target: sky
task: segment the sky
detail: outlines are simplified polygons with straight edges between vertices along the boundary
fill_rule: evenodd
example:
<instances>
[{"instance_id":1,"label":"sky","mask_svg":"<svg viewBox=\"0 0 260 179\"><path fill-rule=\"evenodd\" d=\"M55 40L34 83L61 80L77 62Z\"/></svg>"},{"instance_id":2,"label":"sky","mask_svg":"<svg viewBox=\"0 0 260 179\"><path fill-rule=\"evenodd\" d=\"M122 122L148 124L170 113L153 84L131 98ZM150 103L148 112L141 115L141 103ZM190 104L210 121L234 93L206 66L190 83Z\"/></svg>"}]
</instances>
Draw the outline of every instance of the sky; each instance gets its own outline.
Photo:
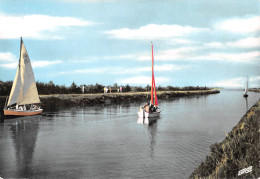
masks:
<instances>
[{"instance_id":1,"label":"sky","mask_svg":"<svg viewBox=\"0 0 260 179\"><path fill-rule=\"evenodd\" d=\"M86 85L99 83L105 85L126 85L145 86L151 83L151 41L154 47L155 76L156 86L201 86L235 88L245 88L247 75L249 80L249 87L260 87L260 0L143 0L0 0L0 80L5 81L14 79L19 59L20 37L22 37L32 63L36 81L47 83L52 80L55 84L70 86L73 81L78 85L86 84Z\"/></svg>"}]
</instances>

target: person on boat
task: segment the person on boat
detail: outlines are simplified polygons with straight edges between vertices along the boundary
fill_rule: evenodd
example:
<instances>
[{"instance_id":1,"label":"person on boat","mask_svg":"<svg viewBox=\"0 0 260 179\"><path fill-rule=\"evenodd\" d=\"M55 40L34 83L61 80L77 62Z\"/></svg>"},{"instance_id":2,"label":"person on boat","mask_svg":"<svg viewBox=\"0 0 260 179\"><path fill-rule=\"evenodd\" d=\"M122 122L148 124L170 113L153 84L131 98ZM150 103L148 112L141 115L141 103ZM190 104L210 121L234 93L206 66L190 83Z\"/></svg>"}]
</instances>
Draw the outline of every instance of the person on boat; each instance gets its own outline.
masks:
<instances>
[{"instance_id":1,"label":"person on boat","mask_svg":"<svg viewBox=\"0 0 260 179\"><path fill-rule=\"evenodd\" d=\"M40 108L36 105L33 105L33 110L38 110Z\"/></svg>"},{"instance_id":2,"label":"person on boat","mask_svg":"<svg viewBox=\"0 0 260 179\"><path fill-rule=\"evenodd\" d=\"M36 105L32 104L30 108L31 112L33 110L36 110Z\"/></svg>"},{"instance_id":3,"label":"person on boat","mask_svg":"<svg viewBox=\"0 0 260 179\"><path fill-rule=\"evenodd\" d=\"M146 112L149 112L149 107L148 103L146 103L143 108Z\"/></svg>"},{"instance_id":4,"label":"person on boat","mask_svg":"<svg viewBox=\"0 0 260 179\"><path fill-rule=\"evenodd\" d=\"M23 107L21 106L19 106L19 110L23 110Z\"/></svg>"},{"instance_id":5,"label":"person on boat","mask_svg":"<svg viewBox=\"0 0 260 179\"><path fill-rule=\"evenodd\" d=\"M6 109L17 109L13 106L11 106Z\"/></svg>"},{"instance_id":6,"label":"person on boat","mask_svg":"<svg viewBox=\"0 0 260 179\"><path fill-rule=\"evenodd\" d=\"M158 106L155 106L154 111L156 112L158 108Z\"/></svg>"},{"instance_id":7,"label":"person on boat","mask_svg":"<svg viewBox=\"0 0 260 179\"><path fill-rule=\"evenodd\" d=\"M149 112L153 112L154 105L152 104L151 103L149 110Z\"/></svg>"},{"instance_id":8,"label":"person on boat","mask_svg":"<svg viewBox=\"0 0 260 179\"><path fill-rule=\"evenodd\" d=\"M152 103L150 107L150 112L156 112L157 108L157 106L154 106Z\"/></svg>"}]
</instances>

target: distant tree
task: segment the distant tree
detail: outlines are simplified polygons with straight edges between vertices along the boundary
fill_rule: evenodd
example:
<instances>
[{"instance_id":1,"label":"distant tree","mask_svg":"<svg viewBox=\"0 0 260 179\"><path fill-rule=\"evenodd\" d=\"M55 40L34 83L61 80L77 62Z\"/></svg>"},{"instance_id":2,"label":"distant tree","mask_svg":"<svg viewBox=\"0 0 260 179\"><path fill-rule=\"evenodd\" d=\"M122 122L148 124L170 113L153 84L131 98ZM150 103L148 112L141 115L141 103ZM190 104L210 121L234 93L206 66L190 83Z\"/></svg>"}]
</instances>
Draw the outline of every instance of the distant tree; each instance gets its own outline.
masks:
<instances>
[{"instance_id":1,"label":"distant tree","mask_svg":"<svg viewBox=\"0 0 260 179\"><path fill-rule=\"evenodd\" d=\"M118 88L117 83L114 83L113 86L113 88Z\"/></svg>"},{"instance_id":2,"label":"distant tree","mask_svg":"<svg viewBox=\"0 0 260 179\"><path fill-rule=\"evenodd\" d=\"M49 94L55 94L55 83L54 85L53 81L50 81L47 85L48 90L49 88Z\"/></svg>"},{"instance_id":3,"label":"distant tree","mask_svg":"<svg viewBox=\"0 0 260 179\"><path fill-rule=\"evenodd\" d=\"M69 89L66 87L64 86L66 85L61 85L63 86L59 86L59 94L68 94L69 93Z\"/></svg>"},{"instance_id":4,"label":"distant tree","mask_svg":"<svg viewBox=\"0 0 260 179\"><path fill-rule=\"evenodd\" d=\"M6 96L10 94L12 86L12 81L8 81L6 82L0 81L0 96Z\"/></svg>"},{"instance_id":5,"label":"distant tree","mask_svg":"<svg viewBox=\"0 0 260 179\"><path fill-rule=\"evenodd\" d=\"M170 86L168 86L164 89L167 91L174 91L174 87Z\"/></svg>"},{"instance_id":6,"label":"distant tree","mask_svg":"<svg viewBox=\"0 0 260 179\"><path fill-rule=\"evenodd\" d=\"M164 88L160 86L158 86L157 90L160 91L165 91L165 88Z\"/></svg>"},{"instance_id":7,"label":"distant tree","mask_svg":"<svg viewBox=\"0 0 260 179\"><path fill-rule=\"evenodd\" d=\"M128 83L125 87L125 92L130 92L131 90L131 88Z\"/></svg>"},{"instance_id":8,"label":"distant tree","mask_svg":"<svg viewBox=\"0 0 260 179\"><path fill-rule=\"evenodd\" d=\"M135 86L137 87L132 87L132 90L130 91L138 92L142 92L146 90L144 89L140 86Z\"/></svg>"},{"instance_id":9,"label":"distant tree","mask_svg":"<svg viewBox=\"0 0 260 179\"><path fill-rule=\"evenodd\" d=\"M147 85L145 91L150 91L151 90L151 86L149 85Z\"/></svg>"},{"instance_id":10,"label":"distant tree","mask_svg":"<svg viewBox=\"0 0 260 179\"><path fill-rule=\"evenodd\" d=\"M79 94L81 91L80 87L77 86L75 82L72 82L71 86L70 87L70 93Z\"/></svg>"},{"instance_id":11,"label":"distant tree","mask_svg":"<svg viewBox=\"0 0 260 179\"><path fill-rule=\"evenodd\" d=\"M104 86L97 83L96 82L95 89L95 93L102 93L104 88Z\"/></svg>"},{"instance_id":12,"label":"distant tree","mask_svg":"<svg viewBox=\"0 0 260 179\"><path fill-rule=\"evenodd\" d=\"M67 94L72 93L77 94L82 93L82 85L78 87L74 81L69 88L64 85L58 86L60 85L55 85L53 81L51 81L47 83L39 82L37 81L36 83L39 95L40 94ZM188 90L208 90L209 88L205 86L206 87L202 87L196 86L197 87L187 86L182 88L178 87L167 86L167 87L158 86L157 89L159 91L167 91ZM151 87L148 83L148 85L144 87L138 86L131 86L128 84L125 86L123 86L123 92L131 92L129 91L137 92L141 92L150 91ZM4 82L0 80L0 96L5 96L9 95L12 87L12 81L8 81ZM104 85L103 85L96 83L95 85L89 84L91 85L85 85L85 89L84 92L87 93L103 93L104 89ZM119 87L116 82L113 85L112 92L116 92Z\"/></svg>"}]
</instances>

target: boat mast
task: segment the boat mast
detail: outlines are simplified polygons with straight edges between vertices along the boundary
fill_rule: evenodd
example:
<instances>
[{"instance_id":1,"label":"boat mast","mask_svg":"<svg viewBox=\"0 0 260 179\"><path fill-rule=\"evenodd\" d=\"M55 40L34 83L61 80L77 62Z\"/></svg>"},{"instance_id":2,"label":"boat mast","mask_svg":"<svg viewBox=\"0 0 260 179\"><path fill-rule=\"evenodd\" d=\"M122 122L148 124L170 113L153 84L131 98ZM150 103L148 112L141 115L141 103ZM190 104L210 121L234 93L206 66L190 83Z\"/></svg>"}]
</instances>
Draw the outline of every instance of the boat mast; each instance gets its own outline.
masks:
<instances>
[{"instance_id":1,"label":"boat mast","mask_svg":"<svg viewBox=\"0 0 260 179\"><path fill-rule=\"evenodd\" d=\"M23 40L22 42L22 38L21 36L20 43L20 49L19 62L18 64L19 68L19 72L20 74L20 70L21 68L20 69L21 58L21 54L22 46ZM16 106L17 105L19 105L17 100Z\"/></svg>"},{"instance_id":2,"label":"boat mast","mask_svg":"<svg viewBox=\"0 0 260 179\"><path fill-rule=\"evenodd\" d=\"M7 101L8 103L9 96L7 96L6 98L5 105L5 109L7 106Z\"/></svg>"},{"instance_id":3,"label":"boat mast","mask_svg":"<svg viewBox=\"0 0 260 179\"><path fill-rule=\"evenodd\" d=\"M248 75L247 77L247 91L248 89Z\"/></svg>"},{"instance_id":4,"label":"boat mast","mask_svg":"<svg viewBox=\"0 0 260 179\"><path fill-rule=\"evenodd\" d=\"M21 36L20 45L20 50L19 63L19 69L20 67L21 55L22 43L22 38Z\"/></svg>"}]
</instances>

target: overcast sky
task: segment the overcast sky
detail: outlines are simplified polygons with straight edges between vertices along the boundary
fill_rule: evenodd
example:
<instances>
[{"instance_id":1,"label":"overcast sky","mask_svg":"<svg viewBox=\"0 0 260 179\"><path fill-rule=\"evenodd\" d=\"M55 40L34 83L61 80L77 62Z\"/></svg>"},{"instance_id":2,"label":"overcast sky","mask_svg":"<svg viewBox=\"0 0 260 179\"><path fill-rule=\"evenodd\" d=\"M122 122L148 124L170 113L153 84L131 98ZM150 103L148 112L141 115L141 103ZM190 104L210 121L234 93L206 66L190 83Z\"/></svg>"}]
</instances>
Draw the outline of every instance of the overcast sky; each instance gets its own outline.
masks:
<instances>
[{"instance_id":1,"label":"overcast sky","mask_svg":"<svg viewBox=\"0 0 260 179\"><path fill-rule=\"evenodd\" d=\"M99 83L104 85L125 84L144 86L151 83L151 40L154 45L155 73L156 84L164 86L198 86L245 87L247 75L249 79L249 87L260 87L260 0L254 0L130 0L26 0L0 0L0 80L14 80L19 58L20 38L22 36L30 58L32 62L36 80L42 82L48 82L52 80L55 84L65 85L69 86L74 81L78 85Z\"/></svg>"}]
</instances>

